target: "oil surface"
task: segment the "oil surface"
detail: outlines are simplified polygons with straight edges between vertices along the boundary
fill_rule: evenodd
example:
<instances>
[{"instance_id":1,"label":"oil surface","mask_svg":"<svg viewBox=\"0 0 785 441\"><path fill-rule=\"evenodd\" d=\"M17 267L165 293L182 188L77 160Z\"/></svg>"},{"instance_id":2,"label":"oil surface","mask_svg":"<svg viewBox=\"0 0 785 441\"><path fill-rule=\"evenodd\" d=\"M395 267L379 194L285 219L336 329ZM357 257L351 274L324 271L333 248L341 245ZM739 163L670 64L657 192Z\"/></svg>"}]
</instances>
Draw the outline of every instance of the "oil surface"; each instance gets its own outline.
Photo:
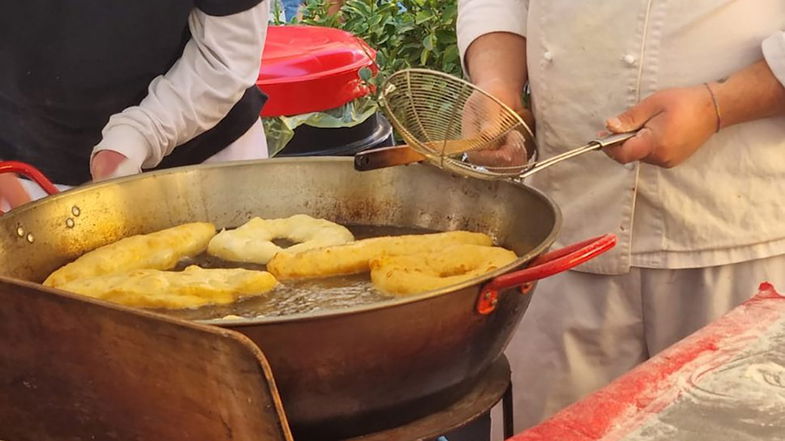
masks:
<instances>
[{"instance_id":1,"label":"oil surface","mask_svg":"<svg viewBox=\"0 0 785 441\"><path fill-rule=\"evenodd\" d=\"M375 290L367 273L356 275L294 281L284 281L271 292L258 296L250 297L228 305L212 306L183 310L160 310L159 312L191 320L202 320L220 318L228 316L237 316L245 318L270 317L338 309L387 301L395 298ZM358 240L371 237L431 233L435 231L422 229L384 226L346 225ZM180 270L189 265L198 265L204 268L243 268L257 270L266 270L264 265L229 262L204 254L194 258L182 261L174 270Z\"/></svg>"}]
</instances>

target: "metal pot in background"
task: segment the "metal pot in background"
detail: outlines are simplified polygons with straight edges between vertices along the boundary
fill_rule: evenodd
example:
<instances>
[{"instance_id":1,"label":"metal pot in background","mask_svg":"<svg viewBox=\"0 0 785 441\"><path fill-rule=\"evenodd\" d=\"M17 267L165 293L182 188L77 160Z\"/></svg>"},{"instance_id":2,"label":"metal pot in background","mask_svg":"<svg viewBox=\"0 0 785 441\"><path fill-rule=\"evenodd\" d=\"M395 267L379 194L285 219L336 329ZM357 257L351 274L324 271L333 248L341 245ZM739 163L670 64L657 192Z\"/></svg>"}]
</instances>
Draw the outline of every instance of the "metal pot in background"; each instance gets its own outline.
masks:
<instances>
[{"instance_id":1,"label":"metal pot in background","mask_svg":"<svg viewBox=\"0 0 785 441\"><path fill-rule=\"evenodd\" d=\"M315 127L305 124L298 126L294 131L294 136L275 157L329 156L353 156L360 152L370 149L393 146L393 130L391 125L383 115L378 112L354 127L326 128Z\"/></svg>"}]
</instances>

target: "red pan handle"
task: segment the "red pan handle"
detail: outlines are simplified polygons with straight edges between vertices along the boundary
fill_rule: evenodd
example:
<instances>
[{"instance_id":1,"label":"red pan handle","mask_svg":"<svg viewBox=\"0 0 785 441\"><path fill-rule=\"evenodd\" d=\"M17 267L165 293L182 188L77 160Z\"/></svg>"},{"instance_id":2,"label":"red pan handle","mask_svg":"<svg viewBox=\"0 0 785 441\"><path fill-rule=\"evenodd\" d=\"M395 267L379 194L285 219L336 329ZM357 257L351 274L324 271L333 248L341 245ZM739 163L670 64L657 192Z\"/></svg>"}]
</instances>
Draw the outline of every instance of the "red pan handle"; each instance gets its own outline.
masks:
<instances>
[{"instance_id":1,"label":"red pan handle","mask_svg":"<svg viewBox=\"0 0 785 441\"><path fill-rule=\"evenodd\" d=\"M598 256L613 248L616 244L618 238L613 234L608 234L578 243L544 254L535 259L531 266L521 270L498 276L483 286L477 304L477 311L482 314L490 314L495 308L498 301L498 292L502 290L520 286L526 291L528 287L526 285L538 280L569 270Z\"/></svg>"},{"instance_id":2,"label":"red pan handle","mask_svg":"<svg viewBox=\"0 0 785 441\"><path fill-rule=\"evenodd\" d=\"M14 173L23 175L35 181L44 191L50 195L58 193L60 192L51 181L47 178L41 172L31 165L22 162L14 161L0 161L0 174L9 173ZM4 211L0 210L0 215L2 215Z\"/></svg>"},{"instance_id":3,"label":"red pan handle","mask_svg":"<svg viewBox=\"0 0 785 441\"><path fill-rule=\"evenodd\" d=\"M38 184L47 194L51 195L59 193L59 191L56 187L44 174L34 167L25 163L17 161L0 161L0 174L7 173L15 173L23 175L29 178Z\"/></svg>"}]
</instances>

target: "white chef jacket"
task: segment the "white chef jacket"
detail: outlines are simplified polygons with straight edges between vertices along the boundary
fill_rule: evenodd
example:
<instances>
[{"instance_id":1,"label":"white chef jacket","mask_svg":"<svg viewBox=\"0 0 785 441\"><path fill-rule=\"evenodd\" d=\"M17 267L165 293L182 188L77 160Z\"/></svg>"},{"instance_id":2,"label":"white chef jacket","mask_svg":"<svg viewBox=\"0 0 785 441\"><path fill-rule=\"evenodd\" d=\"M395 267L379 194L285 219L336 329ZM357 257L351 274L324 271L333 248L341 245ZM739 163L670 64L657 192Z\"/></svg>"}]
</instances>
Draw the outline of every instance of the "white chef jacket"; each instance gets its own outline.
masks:
<instances>
[{"instance_id":1,"label":"white chef jacket","mask_svg":"<svg viewBox=\"0 0 785 441\"><path fill-rule=\"evenodd\" d=\"M476 38L490 32L511 32L527 37L527 65L541 159L584 144L604 128L604 119L619 114L654 92L670 87L691 86L724 78L764 57L780 81L785 82L785 0L702 0L680 1L646 0L463 0L459 1L458 40L461 56ZM622 166L600 153L590 153L567 161L532 176L527 182L552 197L561 209L565 218L557 245L573 243L602 233L615 233L619 240L614 250L582 266L580 270L603 274L623 274L633 266L656 268L689 268L729 264L785 253L785 117L781 116L740 124L721 130L684 163L670 170L638 162Z\"/></svg>"}]
</instances>

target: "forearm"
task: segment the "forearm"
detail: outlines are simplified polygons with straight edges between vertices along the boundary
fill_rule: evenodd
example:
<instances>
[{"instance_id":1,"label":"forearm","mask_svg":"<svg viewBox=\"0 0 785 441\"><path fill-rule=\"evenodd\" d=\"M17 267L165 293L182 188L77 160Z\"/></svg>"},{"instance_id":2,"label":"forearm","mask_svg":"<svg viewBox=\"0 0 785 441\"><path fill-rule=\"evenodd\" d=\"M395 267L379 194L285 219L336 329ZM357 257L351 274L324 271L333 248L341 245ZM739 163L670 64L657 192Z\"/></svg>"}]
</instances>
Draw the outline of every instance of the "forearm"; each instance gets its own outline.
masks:
<instances>
[{"instance_id":1,"label":"forearm","mask_svg":"<svg viewBox=\"0 0 785 441\"><path fill-rule=\"evenodd\" d=\"M30 201L30 197L16 176L15 174L5 173L0 175L0 205L5 200L11 208L18 206Z\"/></svg>"},{"instance_id":2,"label":"forearm","mask_svg":"<svg viewBox=\"0 0 785 441\"><path fill-rule=\"evenodd\" d=\"M522 91L527 79L526 54L526 39L520 35L504 32L495 32L488 34L482 35L471 43L466 52L465 59L465 64L472 82L479 85L485 85L501 83L517 91Z\"/></svg>"},{"instance_id":3,"label":"forearm","mask_svg":"<svg viewBox=\"0 0 785 441\"><path fill-rule=\"evenodd\" d=\"M710 84L718 103L722 128L736 124L777 115L785 114L785 89L774 74L765 60L762 60L730 76L727 80Z\"/></svg>"},{"instance_id":4,"label":"forearm","mask_svg":"<svg viewBox=\"0 0 785 441\"><path fill-rule=\"evenodd\" d=\"M726 80L709 84L715 94L720 111L721 127L725 127L752 120L785 114L785 56L785 32L777 32L763 41L762 45L763 59L733 74Z\"/></svg>"},{"instance_id":5,"label":"forearm","mask_svg":"<svg viewBox=\"0 0 785 441\"><path fill-rule=\"evenodd\" d=\"M458 0L457 39L465 73L469 76L472 82L493 93L506 95L497 97L512 105L516 106L520 100L521 92L527 79L526 60L526 39L528 15L528 0Z\"/></svg>"}]
</instances>

